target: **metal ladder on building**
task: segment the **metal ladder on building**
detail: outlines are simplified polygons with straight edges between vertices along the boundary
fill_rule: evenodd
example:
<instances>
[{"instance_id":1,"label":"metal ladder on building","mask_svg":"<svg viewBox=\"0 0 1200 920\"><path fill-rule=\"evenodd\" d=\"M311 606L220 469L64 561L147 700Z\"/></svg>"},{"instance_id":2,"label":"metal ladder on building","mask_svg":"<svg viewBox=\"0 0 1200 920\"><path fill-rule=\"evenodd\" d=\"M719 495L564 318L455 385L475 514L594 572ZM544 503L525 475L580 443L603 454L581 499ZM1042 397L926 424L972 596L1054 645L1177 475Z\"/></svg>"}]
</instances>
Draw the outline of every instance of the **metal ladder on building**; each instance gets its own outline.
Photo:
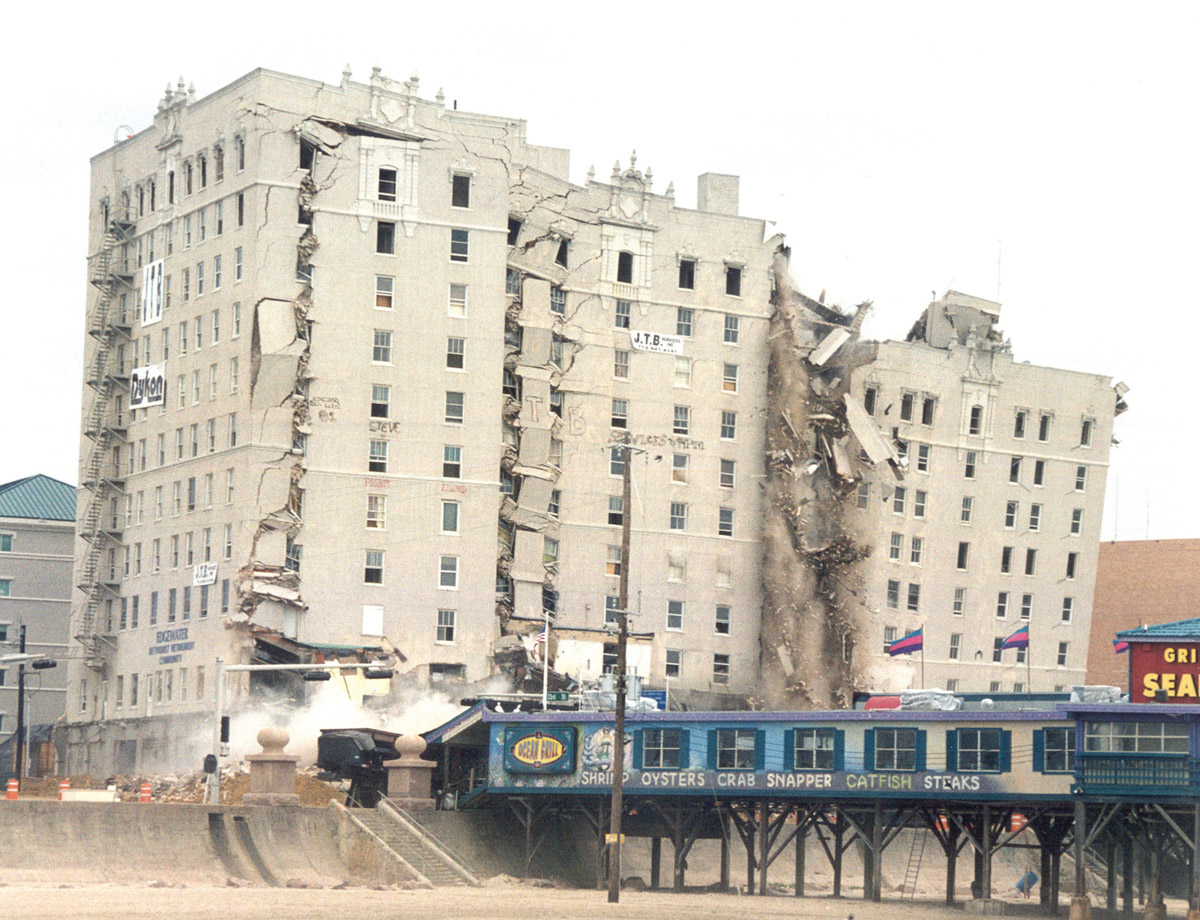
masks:
<instances>
[{"instance_id":1,"label":"metal ladder on building","mask_svg":"<svg viewBox=\"0 0 1200 920\"><path fill-rule=\"evenodd\" d=\"M915 893L915 887L922 861L924 852L929 834L928 830L915 830L910 850L909 859L904 881L900 893L902 899L913 900Z\"/></svg>"},{"instance_id":2,"label":"metal ladder on building","mask_svg":"<svg viewBox=\"0 0 1200 920\"><path fill-rule=\"evenodd\" d=\"M106 230L100 248L90 267L89 280L98 292L88 316L88 332L98 342L84 378L95 394L88 410L84 433L92 442L83 469L82 486L89 495L78 525L78 532L85 543L76 585L84 595L83 607L78 619L74 637L83 645L85 662L91 669L102 670L105 664L104 637L108 624L102 630L97 621L98 610L107 588L100 571L102 545L120 538L103 525L104 503L122 490L118 469L106 476L104 467L110 461L111 451L124 437L123 418L111 416L113 397L123 385L124 369L111 367L115 341L119 337L129 338L126 317L112 315L118 286L125 285L132 291L132 279L116 261L117 248L129 241L133 223L114 219Z\"/></svg>"}]
</instances>

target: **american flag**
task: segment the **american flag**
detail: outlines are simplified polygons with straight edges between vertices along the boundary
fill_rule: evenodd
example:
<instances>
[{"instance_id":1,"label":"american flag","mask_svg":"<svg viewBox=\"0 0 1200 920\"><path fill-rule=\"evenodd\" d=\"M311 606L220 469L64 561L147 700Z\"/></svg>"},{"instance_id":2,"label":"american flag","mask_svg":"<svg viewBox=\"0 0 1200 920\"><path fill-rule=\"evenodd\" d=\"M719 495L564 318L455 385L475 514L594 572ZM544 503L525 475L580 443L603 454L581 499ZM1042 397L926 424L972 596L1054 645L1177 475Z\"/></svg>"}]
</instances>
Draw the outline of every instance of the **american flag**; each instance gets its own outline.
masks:
<instances>
[{"instance_id":1,"label":"american flag","mask_svg":"<svg viewBox=\"0 0 1200 920\"><path fill-rule=\"evenodd\" d=\"M535 656L539 655L539 647L548 642L548 627L542 630L537 636L534 643L533 651Z\"/></svg>"}]
</instances>

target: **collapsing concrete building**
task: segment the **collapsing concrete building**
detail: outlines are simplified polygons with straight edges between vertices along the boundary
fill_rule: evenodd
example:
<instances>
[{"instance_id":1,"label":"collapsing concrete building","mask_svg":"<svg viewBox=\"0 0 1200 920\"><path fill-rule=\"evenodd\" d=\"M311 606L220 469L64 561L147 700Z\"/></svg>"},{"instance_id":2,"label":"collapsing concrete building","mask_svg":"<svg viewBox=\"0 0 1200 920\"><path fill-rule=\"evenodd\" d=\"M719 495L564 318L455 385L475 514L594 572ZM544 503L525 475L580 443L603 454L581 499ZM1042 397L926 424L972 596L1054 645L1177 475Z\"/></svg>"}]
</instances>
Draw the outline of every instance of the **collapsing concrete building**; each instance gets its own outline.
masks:
<instances>
[{"instance_id":1,"label":"collapsing concrete building","mask_svg":"<svg viewBox=\"0 0 1200 920\"><path fill-rule=\"evenodd\" d=\"M879 668L882 638L951 608L941 584L927 578L959 524L984 529L982 492L969 522L933 486L974 455L974 469L1002 476L1000 420L1012 377L1029 420L1056 411L1055 436L1066 435L1065 409L1028 390L1044 370L1014 364L983 322L957 335L972 304L957 296L929 313L918 342L859 343L865 306L848 314L790 291L784 240L738 210L739 178L706 172L688 209L632 157L605 177L571 183L568 151L528 143L524 121L467 112L374 70L368 82L325 83L258 70L204 98L170 86L151 126L92 159L88 315L74 633L85 653L71 665L67 735L71 769L103 772L140 762L145 749L192 758L205 735L216 662L384 658L401 670L392 685L442 686L457 694L498 675L523 687L536 683L535 637L550 619L551 684L570 688L613 668L619 577L630 574L631 666L645 683L688 705L715 708L764 699L791 705L844 705L852 688L909 683L912 668ZM1076 580L1086 576L1111 418L1092 391L1095 378L1077 374L1080 417L1091 420L1086 503L1080 505ZM984 609L981 536L960 579L963 614ZM1042 474L1064 477L1068 458L1045 440ZM1069 626L1086 628L1088 597L1075 592ZM626 508L621 487L626 447L631 450L632 499ZM1010 587L1012 614L1041 606ZM226 687L235 703L254 689L243 679ZM626 520L633 531L628 559L619 535Z\"/></svg>"}]
</instances>

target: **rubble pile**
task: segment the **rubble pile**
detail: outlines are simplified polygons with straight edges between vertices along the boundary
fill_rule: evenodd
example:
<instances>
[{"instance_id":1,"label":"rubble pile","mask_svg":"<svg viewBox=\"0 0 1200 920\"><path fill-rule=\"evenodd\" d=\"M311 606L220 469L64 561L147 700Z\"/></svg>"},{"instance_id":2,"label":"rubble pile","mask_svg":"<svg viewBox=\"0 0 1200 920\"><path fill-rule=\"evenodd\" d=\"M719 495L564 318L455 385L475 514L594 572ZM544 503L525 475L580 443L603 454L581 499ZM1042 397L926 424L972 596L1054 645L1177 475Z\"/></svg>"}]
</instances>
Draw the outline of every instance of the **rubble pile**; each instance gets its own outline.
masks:
<instances>
[{"instance_id":1,"label":"rubble pile","mask_svg":"<svg viewBox=\"0 0 1200 920\"><path fill-rule=\"evenodd\" d=\"M778 708L840 708L848 706L861 681L854 653L863 604L860 562L872 552L847 509L853 507L862 471L851 458L865 451L876 466L888 466L900 476L897 459L870 420L864 425L849 394L851 372L874 359L875 347L857 342L870 303L864 303L849 314L792 290L786 271L786 255L781 253L775 265L775 311L771 319L764 520L763 699L756 702Z\"/></svg>"}]
</instances>

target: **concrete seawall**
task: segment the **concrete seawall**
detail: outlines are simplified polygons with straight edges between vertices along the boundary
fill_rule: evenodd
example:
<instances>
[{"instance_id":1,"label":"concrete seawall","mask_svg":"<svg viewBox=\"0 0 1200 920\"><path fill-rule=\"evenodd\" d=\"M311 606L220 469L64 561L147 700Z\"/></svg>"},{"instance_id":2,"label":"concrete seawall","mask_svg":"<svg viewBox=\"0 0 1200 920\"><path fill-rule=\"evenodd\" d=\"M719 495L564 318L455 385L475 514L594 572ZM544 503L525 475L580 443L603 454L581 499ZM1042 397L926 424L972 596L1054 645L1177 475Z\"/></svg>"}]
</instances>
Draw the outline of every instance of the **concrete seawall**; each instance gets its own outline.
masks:
<instances>
[{"instance_id":1,"label":"concrete seawall","mask_svg":"<svg viewBox=\"0 0 1200 920\"><path fill-rule=\"evenodd\" d=\"M158 880L196 884L224 883L229 876L272 885L333 885L349 879L351 872L341 854L337 819L328 809L293 806L269 807L19 801L0 803L0 838L4 841L0 863L0 880L8 884L66 882L130 882Z\"/></svg>"}]
</instances>

